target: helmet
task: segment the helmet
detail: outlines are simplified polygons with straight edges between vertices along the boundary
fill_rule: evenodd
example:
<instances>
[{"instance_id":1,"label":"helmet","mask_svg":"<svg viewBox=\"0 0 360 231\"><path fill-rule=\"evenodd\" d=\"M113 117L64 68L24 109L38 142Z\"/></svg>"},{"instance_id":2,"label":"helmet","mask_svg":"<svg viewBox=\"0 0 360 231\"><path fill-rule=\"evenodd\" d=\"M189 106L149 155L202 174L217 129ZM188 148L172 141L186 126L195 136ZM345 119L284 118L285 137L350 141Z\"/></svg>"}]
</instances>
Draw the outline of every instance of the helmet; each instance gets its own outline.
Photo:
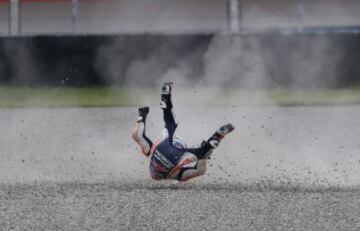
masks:
<instances>
[{"instance_id":1,"label":"helmet","mask_svg":"<svg viewBox=\"0 0 360 231\"><path fill-rule=\"evenodd\" d=\"M175 136L173 138L173 146L177 147L175 148L181 148L179 149L183 148L187 148L187 147L186 143L179 137Z\"/></svg>"}]
</instances>

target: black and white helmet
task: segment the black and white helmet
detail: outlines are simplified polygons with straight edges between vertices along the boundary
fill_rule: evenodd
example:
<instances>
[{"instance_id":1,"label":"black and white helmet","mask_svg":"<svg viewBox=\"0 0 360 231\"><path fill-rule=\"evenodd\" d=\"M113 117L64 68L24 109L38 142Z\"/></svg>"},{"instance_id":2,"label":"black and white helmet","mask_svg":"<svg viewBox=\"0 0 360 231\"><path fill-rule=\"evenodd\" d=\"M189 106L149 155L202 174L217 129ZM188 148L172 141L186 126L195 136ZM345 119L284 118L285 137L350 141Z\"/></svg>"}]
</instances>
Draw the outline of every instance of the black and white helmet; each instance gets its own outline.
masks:
<instances>
[{"instance_id":1,"label":"black and white helmet","mask_svg":"<svg viewBox=\"0 0 360 231\"><path fill-rule=\"evenodd\" d=\"M181 148L179 149L183 148L187 148L187 146L185 142L180 137L174 136L173 139L173 145L177 148Z\"/></svg>"}]
</instances>

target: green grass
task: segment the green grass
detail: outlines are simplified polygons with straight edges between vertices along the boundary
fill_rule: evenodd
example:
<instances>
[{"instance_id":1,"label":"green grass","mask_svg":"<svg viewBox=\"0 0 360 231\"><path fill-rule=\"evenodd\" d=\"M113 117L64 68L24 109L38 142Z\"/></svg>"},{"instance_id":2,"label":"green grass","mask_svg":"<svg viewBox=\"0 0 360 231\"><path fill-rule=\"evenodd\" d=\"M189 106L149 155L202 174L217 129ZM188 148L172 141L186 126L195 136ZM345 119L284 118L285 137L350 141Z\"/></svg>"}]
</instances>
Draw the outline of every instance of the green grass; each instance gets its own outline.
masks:
<instances>
[{"instance_id":1,"label":"green grass","mask_svg":"<svg viewBox=\"0 0 360 231\"><path fill-rule=\"evenodd\" d=\"M0 86L0 108L29 107L101 107L124 106L130 106L148 104L157 104L159 98L158 89L142 88L109 87L99 88L40 88ZM189 89L179 89L175 88L175 102L190 105L267 105L289 106L344 105L360 104L360 88L348 89L299 89L295 90L285 89L259 90L231 89L226 90L213 88Z\"/></svg>"},{"instance_id":2,"label":"green grass","mask_svg":"<svg viewBox=\"0 0 360 231\"><path fill-rule=\"evenodd\" d=\"M127 106L131 103L122 89L101 88L40 88L18 87L0 87L0 107L73 107L78 107L113 106Z\"/></svg>"},{"instance_id":3,"label":"green grass","mask_svg":"<svg viewBox=\"0 0 360 231\"><path fill-rule=\"evenodd\" d=\"M326 106L337 105L349 105L360 104L360 89L355 88L351 89L327 89L295 90L275 90L269 93L270 98L279 104L285 106L300 105L311 106L322 105Z\"/></svg>"}]
</instances>

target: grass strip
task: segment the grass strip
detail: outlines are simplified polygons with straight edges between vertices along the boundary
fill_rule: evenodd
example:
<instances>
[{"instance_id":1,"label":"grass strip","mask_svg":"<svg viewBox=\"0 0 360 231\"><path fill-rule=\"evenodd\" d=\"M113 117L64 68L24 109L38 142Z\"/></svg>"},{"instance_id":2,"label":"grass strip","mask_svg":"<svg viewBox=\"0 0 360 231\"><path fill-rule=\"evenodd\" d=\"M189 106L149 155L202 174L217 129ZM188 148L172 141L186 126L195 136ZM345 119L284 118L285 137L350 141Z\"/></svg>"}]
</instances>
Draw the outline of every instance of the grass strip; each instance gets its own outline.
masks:
<instances>
[{"instance_id":1,"label":"grass strip","mask_svg":"<svg viewBox=\"0 0 360 231\"><path fill-rule=\"evenodd\" d=\"M220 105L267 106L277 105L278 106L321 106L344 105L353 105L360 104L360 88L346 89L282 89L260 90L238 89L226 89L210 88L186 89L178 88L174 93L176 102L188 105ZM91 88L36 88L26 87L0 86L0 108L37 107L112 107L135 106L147 104L157 104L159 97L158 89L144 88L111 87Z\"/></svg>"}]
</instances>

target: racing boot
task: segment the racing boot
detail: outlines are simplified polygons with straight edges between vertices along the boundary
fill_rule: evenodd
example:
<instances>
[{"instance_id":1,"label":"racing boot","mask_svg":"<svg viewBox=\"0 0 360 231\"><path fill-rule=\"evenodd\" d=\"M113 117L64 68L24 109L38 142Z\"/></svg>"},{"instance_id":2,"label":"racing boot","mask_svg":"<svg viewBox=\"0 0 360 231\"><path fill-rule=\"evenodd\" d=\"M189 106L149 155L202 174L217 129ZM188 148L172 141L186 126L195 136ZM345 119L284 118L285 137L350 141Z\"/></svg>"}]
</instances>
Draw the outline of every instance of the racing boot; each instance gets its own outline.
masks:
<instances>
[{"instance_id":1,"label":"racing boot","mask_svg":"<svg viewBox=\"0 0 360 231\"><path fill-rule=\"evenodd\" d=\"M150 109L148 108L150 107L142 107L138 109L138 122L145 122L145 121Z\"/></svg>"},{"instance_id":2,"label":"racing boot","mask_svg":"<svg viewBox=\"0 0 360 231\"><path fill-rule=\"evenodd\" d=\"M217 148L220 143L220 142L226 135L230 133L235 129L233 125L231 124L227 124L222 126L206 141L204 141L201 143L201 147L204 151L203 157L202 155L200 158L201 159L210 159L211 154L212 154L214 149Z\"/></svg>"},{"instance_id":3,"label":"racing boot","mask_svg":"<svg viewBox=\"0 0 360 231\"><path fill-rule=\"evenodd\" d=\"M214 148L216 148L219 144L222 139L228 134L232 132L235 128L231 123L224 125L219 128L210 138L208 141L210 145Z\"/></svg>"},{"instance_id":4,"label":"racing boot","mask_svg":"<svg viewBox=\"0 0 360 231\"><path fill-rule=\"evenodd\" d=\"M171 93L173 85L173 83L171 82L168 82L164 83L161 89L161 96L160 107L164 109L169 109L170 111L173 107L171 99Z\"/></svg>"}]
</instances>

